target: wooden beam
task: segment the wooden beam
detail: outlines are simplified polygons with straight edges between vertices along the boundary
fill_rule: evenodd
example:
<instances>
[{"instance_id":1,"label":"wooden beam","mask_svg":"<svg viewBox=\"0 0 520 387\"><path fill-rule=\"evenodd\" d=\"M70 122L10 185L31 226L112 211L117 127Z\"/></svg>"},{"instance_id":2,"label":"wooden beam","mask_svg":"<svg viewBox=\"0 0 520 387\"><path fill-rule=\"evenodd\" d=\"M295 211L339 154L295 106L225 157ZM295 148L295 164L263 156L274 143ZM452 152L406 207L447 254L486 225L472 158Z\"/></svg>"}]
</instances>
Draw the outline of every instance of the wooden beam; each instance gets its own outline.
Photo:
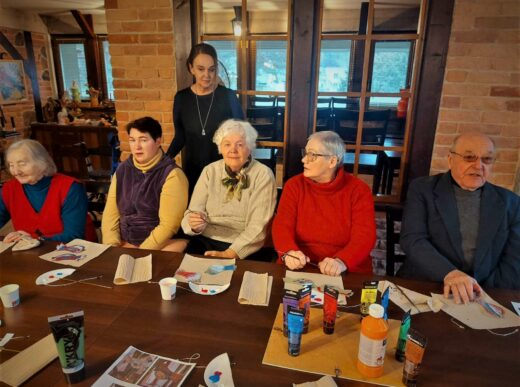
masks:
<instances>
[{"instance_id":1,"label":"wooden beam","mask_svg":"<svg viewBox=\"0 0 520 387\"><path fill-rule=\"evenodd\" d=\"M186 61L192 46L192 39L190 2L185 0L173 0L173 6L174 10L173 14L173 18L175 45L176 77L177 91L190 86L193 82L193 78L186 67Z\"/></svg>"},{"instance_id":2,"label":"wooden beam","mask_svg":"<svg viewBox=\"0 0 520 387\"><path fill-rule=\"evenodd\" d=\"M18 51L10 42L4 34L0 30L0 43L9 54L14 60L25 60L22 56Z\"/></svg>"},{"instance_id":3,"label":"wooden beam","mask_svg":"<svg viewBox=\"0 0 520 387\"><path fill-rule=\"evenodd\" d=\"M92 17L92 15L83 15L80 11L76 10L71 10L71 12L76 21L81 29L84 35L88 38L92 39L96 38L96 35L93 28Z\"/></svg>"},{"instance_id":4,"label":"wooden beam","mask_svg":"<svg viewBox=\"0 0 520 387\"><path fill-rule=\"evenodd\" d=\"M33 95L36 118L38 122L43 122L43 116L41 100L39 85L38 80L37 68L36 64L31 32L27 31L24 31L24 37L27 54L27 59L28 60L24 61L25 65L25 69L31 81L32 91Z\"/></svg>"}]
</instances>

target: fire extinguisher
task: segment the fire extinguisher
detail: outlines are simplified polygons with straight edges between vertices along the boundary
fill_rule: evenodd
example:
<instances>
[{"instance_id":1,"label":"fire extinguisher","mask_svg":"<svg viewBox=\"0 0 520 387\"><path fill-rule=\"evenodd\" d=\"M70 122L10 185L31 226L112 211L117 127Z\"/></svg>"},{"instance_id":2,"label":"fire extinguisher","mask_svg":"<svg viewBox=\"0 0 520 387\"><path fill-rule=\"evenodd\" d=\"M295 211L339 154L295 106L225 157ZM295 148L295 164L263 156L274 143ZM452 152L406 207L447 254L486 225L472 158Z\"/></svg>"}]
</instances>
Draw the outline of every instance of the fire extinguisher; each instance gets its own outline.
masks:
<instances>
[{"instance_id":1,"label":"fire extinguisher","mask_svg":"<svg viewBox=\"0 0 520 387\"><path fill-rule=\"evenodd\" d=\"M406 118L408 106L408 101L410 96L409 91L409 89L401 89L400 91L401 97L397 105L397 112L396 114L398 118Z\"/></svg>"}]
</instances>

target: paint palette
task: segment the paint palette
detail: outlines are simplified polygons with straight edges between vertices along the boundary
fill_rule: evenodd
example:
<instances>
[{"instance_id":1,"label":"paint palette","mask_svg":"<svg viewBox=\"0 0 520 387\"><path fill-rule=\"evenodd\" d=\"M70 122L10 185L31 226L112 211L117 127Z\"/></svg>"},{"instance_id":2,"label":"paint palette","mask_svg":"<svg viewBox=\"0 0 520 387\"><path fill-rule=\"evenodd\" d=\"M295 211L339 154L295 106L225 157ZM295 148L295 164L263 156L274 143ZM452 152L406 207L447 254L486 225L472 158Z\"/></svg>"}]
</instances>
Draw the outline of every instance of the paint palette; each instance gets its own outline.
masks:
<instances>
[{"instance_id":1,"label":"paint palette","mask_svg":"<svg viewBox=\"0 0 520 387\"><path fill-rule=\"evenodd\" d=\"M191 282L189 282L189 286L191 290L195 293L202 295L215 295L223 292L229 288L230 284L230 283L223 285L202 284Z\"/></svg>"},{"instance_id":2,"label":"paint palette","mask_svg":"<svg viewBox=\"0 0 520 387\"><path fill-rule=\"evenodd\" d=\"M45 273L44 273L37 278L35 282L38 285L46 285L52 283L68 276L74 272L75 272L75 269L69 268L63 268L65 269L60 269L49 271Z\"/></svg>"},{"instance_id":3,"label":"paint palette","mask_svg":"<svg viewBox=\"0 0 520 387\"><path fill-rule=\"evenodd\" d=\"M220 387L218 386L233 387L234 385L231 369L230 359L227 353L223 353L210 361L205 370L204 375L204 379L208 387Z\"/></svg>"}]
</instances>

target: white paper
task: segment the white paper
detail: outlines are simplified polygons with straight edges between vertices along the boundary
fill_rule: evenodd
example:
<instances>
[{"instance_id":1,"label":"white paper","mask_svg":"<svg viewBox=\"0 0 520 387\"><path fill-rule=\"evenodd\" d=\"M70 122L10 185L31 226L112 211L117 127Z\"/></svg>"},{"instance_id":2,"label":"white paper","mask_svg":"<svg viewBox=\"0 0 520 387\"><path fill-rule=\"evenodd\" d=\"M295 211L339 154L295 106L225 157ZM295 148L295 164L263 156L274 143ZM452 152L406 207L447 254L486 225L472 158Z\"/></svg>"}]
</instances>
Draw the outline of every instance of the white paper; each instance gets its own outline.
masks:
<instances>
[{"instance_id":1,"label":"white paper","mask_svg":"<svg viewBox=\"0 0 520 387\"><path fill-rule=\"evenodd\" d=\"M378 288L379 292L383 293L387 287L390 287L389 294L391 301L405 311L409 311L413 315L425 312L437 312L442 308L443 304L429 296L410 290L399 285L399 287L413 303L413 306L410 302L392 282L388 281L379 281Z\"/></svg>"},{"instance_id":2,"label":"white paper","mask_svg":"<svg viewBox=\"0 0 520 387\"><path fill-rule=\"evenodd\" d=\"M249 271L245 271L239 294L238 301L241 304L245 304L263 306L268 306L272 287L273 277L268 275L267 273L259 274L261 273L254 273Z\"/></svg>"},{"instance_id":3,"label":"white paper","mask_svg":"<svg viewBox=\"0 0 520 387\"><path fill-rule=\"evenodd\" d=\"M513 307L518 315L520 316L520 302L511 302L513 306Z\"/></svg>"},{"instance_id":4,"label":"white paper","mask_svg":"<svg viewBox=\"0 0 520 387\"><path fill-rule=\"evenodd\" d=\"M127 254L122 254L119 259L114 279L114 284L119 285L131 284L134 283L148 281L152 279L152 254L147 255L147 256L135 259L131 256Z\"/></svg>"},{"instance_id":5,"label":"white paper","mask_svg":"<svg viewBox=\"0 0 520 387\"><path fill-rule=\"evenodd\" d=\"M323 304L323 292L317 288L324 289L324 285L331 285L339 289L344 291L342 276L330 276L319 273L313 273L294 271L286 270L285 278L294 280L299 279L307 279L312 281L315 286L313 286L311 296L311 302L314 303ZM347 303L345 295L339 293L338 302L339 305L346 305ZM286 289L295 288L289 282L285 282L284 287Z\"/></svg>"},{"instance_id":6,"label":"white paper","mask_svg":"<svg viewBox=\"0 0 520 387\"><path fill-rule=\"evenodd\" d=\"M229 357L227 353L223 353L210 361L206 367L204 374L204 380L208 387L234 387L234 384L232 376L230 361Z\"/></svg>"},{"instance_id":7,"label":"white paper","mask_svg":"<svg viewBox=\"0 0 520 387\"><path fill-rule=\"evenodd\" d=\"M337 385L334 380L331 376L325 376L314 382L307 382L299 384L293 384L293 387L337 387Z\"/></svg>"},{"instance_id":8,"label":"white paper","mask_svg":"<svg viewBox=\"0 0 520 387\"><path fill-rule=\"evenodd\" d=\"M104 245L80 239L75 239L65 245L67 246L82 246L84 250L77 253L72 253L79 259L71 259L61 260L60 258L65 254L69 254L70 252L63 250L55 250L39 257L43 259L52 262L75 267L79 267L100 255L110 247L110 245Z\"/></svg>"},{"instance_id":9,"label":"white paper","mask_svg":"<svg viewBox=\"0 0 520 387\"><path fill-rule=\"evenodd\" d=\"M471 328L476 329L487 329L508 328L520 326L520 317L501 305L484 292L482 292L480 296L484 301L492 304L502 309L504 313L502 318L489 314L479 302L471 302L467 304L456 304L453 299L447 299L441 294L432 294L433 298L438 300L443 303L442 310L454 318Z\"/></svg>"},{"instance_id":10,"label":"white paper","mask_svg":"<svg viewBox=\"0 0 520 387\"><path fill-rule=\"evenodd\" d=\"M180 271L195 273L199 273L201 275L199 281L195 281L201 284L226 285L230 283L233 274L233 270L229 270L223 271L217 274L210 274L205 272L211 265L222 265L226 266L235 264L235 259L224 259L204 258L200 258L185 254L183 259L176 273L175 278L180 282L186 283L188 282L184 276L177 274Z\"/></svg>"},{"instance_id":11,"label":"white paper","mask_svg":"<svg viewBox=\"0 0 520 387\"><path fill-rule=\"evenodd\" d=\"M0 244L0 253L4 252L5 251L15 244L15 242L6 243L6 242L1 241Z\"/></svg>"}]
</instances>

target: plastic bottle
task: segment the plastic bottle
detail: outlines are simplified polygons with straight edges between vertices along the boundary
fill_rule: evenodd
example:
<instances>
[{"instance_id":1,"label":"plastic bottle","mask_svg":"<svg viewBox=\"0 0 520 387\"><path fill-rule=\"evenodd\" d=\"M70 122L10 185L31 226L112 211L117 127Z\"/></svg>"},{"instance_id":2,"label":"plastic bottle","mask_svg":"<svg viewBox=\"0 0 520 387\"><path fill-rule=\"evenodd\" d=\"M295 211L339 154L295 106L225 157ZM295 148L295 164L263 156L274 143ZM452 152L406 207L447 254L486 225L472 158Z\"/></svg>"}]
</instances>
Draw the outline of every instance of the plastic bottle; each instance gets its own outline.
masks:
<instances>
[{"instance_id":1,"label":"plastic bottle","mask_svg":"<svg viewBox=\"0 0 520 387\"><path fill-rule=\"evenodd\" d=\"M389 329L387 322L383 319L384 309L380 304L372 304L369 308L369 315L362 319L357 366L358 371L364 376L370 378L382 376L385 355L386 351L387 337Z\"/></svg>"}]
</instances>

